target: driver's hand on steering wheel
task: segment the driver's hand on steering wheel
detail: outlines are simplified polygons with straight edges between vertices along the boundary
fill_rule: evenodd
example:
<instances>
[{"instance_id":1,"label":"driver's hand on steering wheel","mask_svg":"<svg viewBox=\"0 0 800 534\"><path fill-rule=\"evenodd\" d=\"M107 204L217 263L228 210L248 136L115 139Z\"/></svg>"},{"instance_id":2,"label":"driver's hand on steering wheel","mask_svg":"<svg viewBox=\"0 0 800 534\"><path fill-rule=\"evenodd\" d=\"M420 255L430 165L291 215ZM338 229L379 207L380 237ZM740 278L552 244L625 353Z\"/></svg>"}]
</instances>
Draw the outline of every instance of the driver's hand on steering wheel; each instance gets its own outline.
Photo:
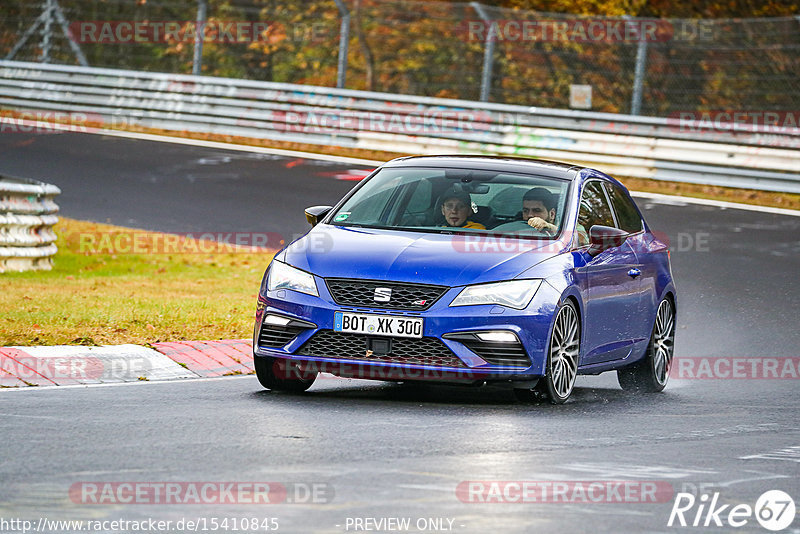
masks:
<instances>
[{"instance_id":1,"label":"driver's hand on steering wheel","mask_svg":"<svg viewBox=\"0 0 800 534\"><path fill-rule=\"evenodd\" d=\"M533 217L527 220L527 224L532 227L538 230L545 231L553 233L557 230L556 226L552 224L547 222L543 219L539 217Z\"/></svg>"}]
</instances>

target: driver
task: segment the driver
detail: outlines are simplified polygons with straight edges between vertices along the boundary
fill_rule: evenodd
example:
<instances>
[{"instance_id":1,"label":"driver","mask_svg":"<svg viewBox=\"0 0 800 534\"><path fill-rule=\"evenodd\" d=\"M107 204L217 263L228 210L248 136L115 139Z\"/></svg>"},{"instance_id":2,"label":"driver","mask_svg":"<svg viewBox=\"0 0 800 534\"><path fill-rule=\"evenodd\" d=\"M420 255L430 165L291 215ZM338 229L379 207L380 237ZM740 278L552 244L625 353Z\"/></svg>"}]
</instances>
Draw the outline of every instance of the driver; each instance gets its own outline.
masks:
<instances>
[{"instance_id":1,"label":"driver","mask_svg":"<svg viewBox=\"0 0 800 534\"><path fill-rule=\"evenodd\" d=\"M530 226L538 230L552 234L557 233L557 228L555 224L556 210L556 201L555 196L546 189L542 187L537 187L526 192L523 198L522 218Z\"/></svg>"},{"instance_id":2,"label":"driver","mask_svg":"<svg viewBox=\"0 0 800 534\"><path fill-rule=\"evenodd\" d=\"M485 229L485 225L472 221L468 220L473 211L471 197L467 192L450 189L444 193L440 199L441 212L445 219L447 226L454 227L478 229Z\"/></svg>"}]
</instances>

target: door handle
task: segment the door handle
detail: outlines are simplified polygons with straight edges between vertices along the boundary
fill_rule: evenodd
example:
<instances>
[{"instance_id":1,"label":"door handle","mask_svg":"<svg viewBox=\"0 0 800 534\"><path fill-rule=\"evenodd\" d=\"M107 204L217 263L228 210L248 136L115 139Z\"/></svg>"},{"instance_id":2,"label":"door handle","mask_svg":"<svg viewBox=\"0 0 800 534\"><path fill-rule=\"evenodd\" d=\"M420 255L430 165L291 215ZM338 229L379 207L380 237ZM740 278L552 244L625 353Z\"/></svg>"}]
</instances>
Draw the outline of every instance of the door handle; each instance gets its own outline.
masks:
<instances>
[{"instance_id":1,"label":"door handle","mask_svg":"<svg viewBox=\"0 0 800 534\"><path fill-rule=\"evenodd\" d=\"M640 270L636 268L633 268L629 270L627 274L633 278L635 278L642 274Z\"/></svg>"}]
</instances>

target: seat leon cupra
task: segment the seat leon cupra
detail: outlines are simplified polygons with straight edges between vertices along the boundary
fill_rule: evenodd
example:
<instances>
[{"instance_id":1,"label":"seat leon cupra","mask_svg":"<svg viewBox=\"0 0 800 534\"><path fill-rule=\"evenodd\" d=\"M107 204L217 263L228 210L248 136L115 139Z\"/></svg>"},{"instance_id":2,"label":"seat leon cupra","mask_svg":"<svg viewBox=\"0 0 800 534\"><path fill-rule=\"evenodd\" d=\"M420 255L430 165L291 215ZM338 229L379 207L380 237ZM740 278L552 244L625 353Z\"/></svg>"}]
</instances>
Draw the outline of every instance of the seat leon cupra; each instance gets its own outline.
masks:
<instances>
[{"instance_id":1,"label":"seat leon cupra","mask_svg":"<svg viewBox=\"0 0 800 534\"><path fill-rule=\"evenodd\" d=\"M256 374L264 388L301 393L310 387L321 371L339 376L386 380L475 384L506 383L521 400L546 399L559 405L571 396L577 375L616 370L622 389L643 392L661 392L668 381L675 329L676 297L668 249L651 231L625 187L616 180L596 170L567 164L505 157L470 156L431 156L394 159L374 171L334 206L316 206L305 209L311 230L276 254L266 271L259 292L253 342Z\"/></svg>"}]
</instances>

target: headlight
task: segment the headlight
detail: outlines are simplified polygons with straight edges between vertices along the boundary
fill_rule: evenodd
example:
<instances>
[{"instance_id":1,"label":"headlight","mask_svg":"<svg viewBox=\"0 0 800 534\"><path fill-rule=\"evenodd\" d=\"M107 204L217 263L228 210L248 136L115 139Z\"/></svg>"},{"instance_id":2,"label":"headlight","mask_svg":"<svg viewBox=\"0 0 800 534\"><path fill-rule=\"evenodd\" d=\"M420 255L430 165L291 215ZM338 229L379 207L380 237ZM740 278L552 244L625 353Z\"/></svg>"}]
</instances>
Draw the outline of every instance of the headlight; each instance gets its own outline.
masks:
<instances>
[{"instance_id":1,"label":"headlight","mask_svg":"<svg viewBox=\"0 0 800 534\"><path fill-rule=\"evenodd\" d=\"M495 304L517 309L523 309L527 307L541 284L541 280L515 280L513 281L469 286L463 289L449 306L457 306Z\"/></svg>"},{"instance_id":2,"label":"headlight","mask_svg":"<svg viewBox=\"0 0 800 534\"><path fill-rule=\"evenodd\" d=\"M315 281L313 275L300 270L281 262L273 260L270 270L268 282L268 290L272 291L280 289L288 289L315 296L319 296Z\"/></svg>"}]
</instances>

